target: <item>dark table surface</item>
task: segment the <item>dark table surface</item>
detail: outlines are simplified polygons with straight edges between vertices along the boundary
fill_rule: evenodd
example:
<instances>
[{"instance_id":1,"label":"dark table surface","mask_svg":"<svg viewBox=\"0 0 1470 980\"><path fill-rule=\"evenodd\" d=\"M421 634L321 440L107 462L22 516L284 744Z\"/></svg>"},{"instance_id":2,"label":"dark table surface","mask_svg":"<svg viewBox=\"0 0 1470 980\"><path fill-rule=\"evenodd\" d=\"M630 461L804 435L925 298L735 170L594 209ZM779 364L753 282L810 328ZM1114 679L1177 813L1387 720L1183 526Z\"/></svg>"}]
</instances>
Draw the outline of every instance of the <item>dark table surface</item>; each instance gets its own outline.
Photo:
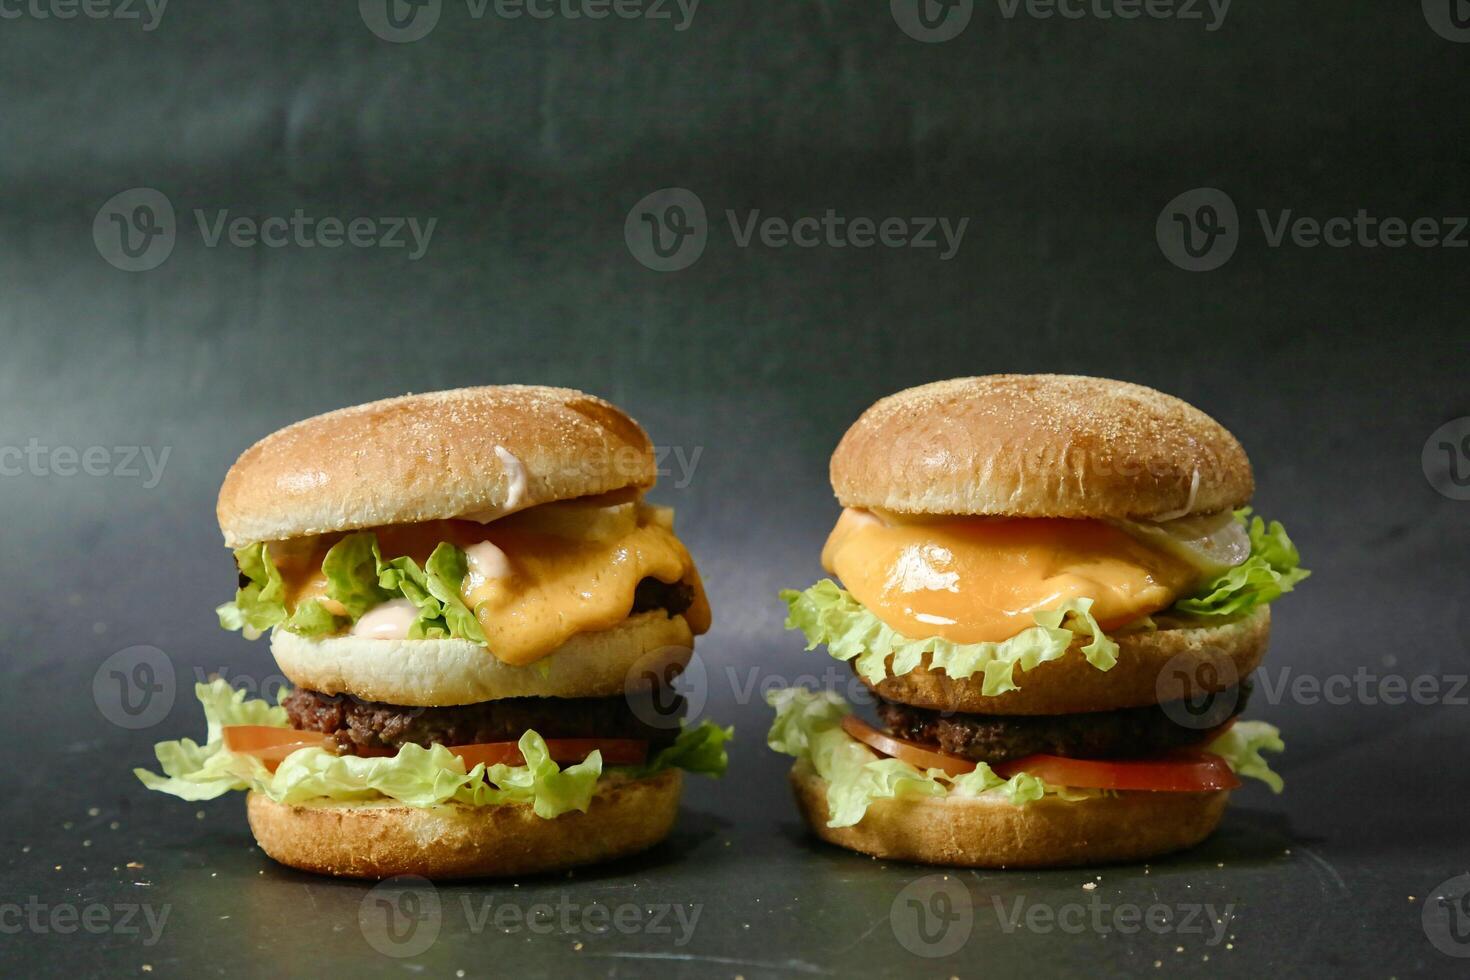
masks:
<instances>
[{"instance_id":1,"label":"dark table surface","mask_svg":"<svg viewBox=\"0 0 1470 980\"><path fill-rule=\"evenodd\" d=\"M349 5L178 3L150 30L121 19L0 19L0 447L15 448L0 484L0 705L12 747L0 757L0 971L8 975L983 975L1289 973L1386 977L1464 972L1470 909L1439 904L1467 875L1470 504L1447 491L1437 427L1468 415L1465 249L1273 244L1261 223L1302 216L1450 217L1469 213L1463 85L1470 48L1436 33L1417 4L1239 5L1216 30L1182 20L1044 19L977 4L963 34L940 44L911 40L882 5L711 3L682 32L663 21L473 18L451 3L430 35L403 45L377 39ZM617 400L673 451L656 498L672 506L709 587L717 624L700 645L710 717L737 727L728 776L689 782L678 832L650 855L560 877L424 887L406 897L278 868L252 846L238 796L196 805L145 792L130 773L157 740L201 733L190 685L216 671L257 688L280 683L266 646L219 631L211 610L234 586L211 510L220 479L238 452L272 429L315 412L410 390L513 381L576 385ZM848 423L875 397L915 383L960 374L1050 370L1143 381L1197 403L1239 434L1256 465L1259 510L1287 523L1315 576L1278 606L1266 680L1250 712L1283 728L1285 795L1242 789L1217 835L1194 852L1144 865L1038 872L951 872L875 861L815 844L799 824L785 786L786 761L765 750L762 686L844 677L782 628L778 588L809 584L835 512L825 460ZM729 223L760 215L969 218L960 249L741 246ZM211 244L194 214L272 216L437 220L428 250ZM667 186L689 189L707 211L706 250L687 269L658 273L637 262L623 230L635 201ZM1166 202L1202 186L1221 189L1237 208L1237 250L1215 271L1183 272L1155 235ZM106 201L139 186L164 195L178 217L166 262L132 273L105 261ZM162 690L139 719L118 714L109 671L148 656ZM383 901L422 911L412 928L389 931ZM1138 926L1154 905L1168 911L1166 927Z\"/></svg>"}]
</instances>

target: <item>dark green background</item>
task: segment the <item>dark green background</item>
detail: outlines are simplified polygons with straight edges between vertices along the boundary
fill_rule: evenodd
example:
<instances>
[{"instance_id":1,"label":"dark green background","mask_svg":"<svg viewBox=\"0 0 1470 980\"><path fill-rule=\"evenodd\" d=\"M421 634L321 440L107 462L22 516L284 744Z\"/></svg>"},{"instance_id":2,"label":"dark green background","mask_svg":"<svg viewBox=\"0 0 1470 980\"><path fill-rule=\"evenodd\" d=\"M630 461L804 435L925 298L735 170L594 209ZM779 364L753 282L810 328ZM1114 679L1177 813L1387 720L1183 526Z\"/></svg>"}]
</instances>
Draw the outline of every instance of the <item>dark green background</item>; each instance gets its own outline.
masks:
<instances>
[{"instance_id":1,"label":"dark green background","mask_svg":"<svg viewBox=\"0 0 1470 980\"><path fill-rule=\"evenodd\" d=\"M0 478L0 648L8 751L0 755L0 902L171 904L160 944L125 935L0 934L0 968L13 975L361 973L690 975L1013 975L1179 973L1447 974L1460 964L1429 945L1419 915L1433 887L1470 869L1465 813L1470 707L1256 702L1251 712L1284 728L1286 796L1242 790L1221 832L1200 851L1143 868L1069 872L958 874L975 903L973 935L957 954L932 961L904 950L890 912L903 886L930 873L818 847L802 831L786 796L783 761L763 749L766 708L739 695L752 678L791 680L831 663L782 631L778 588L809 584L835 508L825 481L826 457L848 423L877 396L937 377L1005 371L1072 371L1140 381L1192 400L1239 434L1256 466L1259 508L1289 526L1316 575L1278 607L1270 665L1306 674L1464 675L1470 655L1466 504L1436 494L1421 471L1420 450L1437 425L1467 413L1467 249L1268 248L1254 214L1448 216L1468 213L1465 92L1470 48L1435 35L1416 3L1235 3L1217 32L1197 22L1007 19L985 2L957 40L923 45L899 31L885 4L704 2L685 32L666 22L471 19L457 2L423 41L390 45L368 32L354 4L171 2L155 31L118 21L0 20L0 445L171 447L163 480L22 475ZM445 887L441 938L416 962L379 956L358 930L364 888L278 869L251 848L238 798L197 806L145 793L129 773L157 739L200 734L186 689L162 724L136 733L109 725L92 699L92 678L106 656L140 643L166 651L185 690L198 669L262 680L276 674L266 647L217 630L211 608L231 593L234 574L213 522L213 494L234 456L269 430L322 410L403 392L511 381L569 384L612 398L645 424L658 444L701 452L691 485L660 487L707 579L717 624L700 649L710 675L710 715L738 727L728 778L690 783L678 836L647 859L549 881ZM429 251L203 247L192 209L265 217L300 208L315 216L438 218ZM1096 897L1115 903L1235 903L1232 950L1193 937L1004 932L991 898L1055 906ZM968 216L961 251L737 248L724 210L793 217ZM529 904L579 900L700 905L694 940L680 948L667 937L470 932L458 899ZM1241 210L1241 247L1221 270L1188 274L1167 262L1154 238L1155 217L1173 196L1200 185L1223 188ZM142 185L162 191L181 215L178 246L157 270L119 272L93 246L92 217L114 193ZM695 191L712 217L708 249L690 269L656 274L632 259L623 220L640 197L670 185Z\"/></svg>"}]
</instances>

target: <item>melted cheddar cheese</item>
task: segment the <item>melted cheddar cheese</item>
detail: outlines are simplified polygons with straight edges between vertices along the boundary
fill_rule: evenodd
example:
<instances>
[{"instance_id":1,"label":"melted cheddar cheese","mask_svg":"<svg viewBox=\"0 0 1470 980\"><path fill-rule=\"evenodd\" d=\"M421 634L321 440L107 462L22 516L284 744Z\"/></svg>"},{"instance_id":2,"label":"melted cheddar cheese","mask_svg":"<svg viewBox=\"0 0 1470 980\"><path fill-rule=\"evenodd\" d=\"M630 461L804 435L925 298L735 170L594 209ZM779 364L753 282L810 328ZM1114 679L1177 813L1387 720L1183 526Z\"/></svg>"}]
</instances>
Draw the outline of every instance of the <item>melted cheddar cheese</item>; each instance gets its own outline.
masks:
<instances>
[{"instance_id":1,"label":"melted cheddar cheese","mask_svg":"<svg viewBox=\"0 0 1470 980\"><path fill-rule=\"evenodd\" d=\"M1072 598L1093 598L1092 613L1105 629L1121 626L1169 606L1195 581L1196 571L1187 563L1151 548L1116 527L1090 520L948 517L903 523L852 509L844 511L823 549L822 563L856 599L897 632L915 638L938 636L960 643L1005 640L1034 625L1033 613L1053 609Z\"/></svg>"},{"instance_id":2,"label":"melted cheddar cheese","mask_svg":"<svg viewBox=\"0 0 1470 980\"><path fill-rule=\"evenodd\" d=\"M682 614L695 634L705 633L711 624L709 607L697 571L685 547L652 508L640 506L621 533L583 538L548 533L533 520L516 515L487 524L465 521L439 521L374 528L384 559L409 556L422 566L438 543L447 541L468 552L471 568L461 586L461 596L482 625L489 649L501 661L514 666L528 665L550 654L576 634L610 629L629 617L637 584L647 577L669 584L683 582L694 587L694 603ZM314 597L338 615L346 611L326 597L327 581L320 567L326 551L341 535L319 538L309 547L271 549L284 580L288 609Z\"/></svg>"}]
</instances>

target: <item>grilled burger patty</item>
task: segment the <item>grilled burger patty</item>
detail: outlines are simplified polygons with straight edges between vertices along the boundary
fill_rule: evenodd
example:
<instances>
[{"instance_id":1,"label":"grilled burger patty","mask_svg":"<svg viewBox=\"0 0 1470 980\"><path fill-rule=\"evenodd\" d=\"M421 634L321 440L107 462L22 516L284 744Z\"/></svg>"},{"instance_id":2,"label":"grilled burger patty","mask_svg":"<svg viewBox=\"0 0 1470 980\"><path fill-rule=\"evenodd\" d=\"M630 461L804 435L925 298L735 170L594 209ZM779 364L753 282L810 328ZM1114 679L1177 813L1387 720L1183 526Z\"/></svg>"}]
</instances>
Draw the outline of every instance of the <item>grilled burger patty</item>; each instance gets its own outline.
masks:
<instances>
[{"instance_id":1,"label":"grilled burger patty","mask_svg":"<svg viewBox=\"0 0 1470 980\"><path fill-rule=\"evenodd\" d=\"M634 599L630 615L661 609L670 617L684 613L692 604L694 597L693 586L683 582L665 583L651 577L641 579L635 588Z\"/></svg>"},{"instance_id":2,"label":"grilled burger patty","mask_svg":"<svg viewBox=\"0 0 1470 980\"><path fill-rule=\"evenodd\" d=\"M309 690L296 690L282 701L293 728L327 734L339 752L354 754L359 748L390 749L409 743L456 745L517 740L530 728L545 738L613 738L647 740L652 751L670 744L679 733L675 720L683 710L683 699L667 693L658 713L661 726L649 725L634 713L624 696L576 699L521 697L450 707L415 707L365 701L345 695L328 695ZM645 711L643 717L656 717Z\"/></svg>"},{"instance_id":3,"label":"grilled burger patty","mask_svg":"<svg viewBox=\"0 0 1470 980\"><path fill-rule=\"evenodd\" d=\"M987 763L997 763L1039 753L1086 759L1141 758L1200 743L1205 732L1242 712L1252 689L1248 678L1234 688L1221 692L1186 726L1168 716L1187 717L1181 711L1168 712L1158 705L1068 715L1008 716L940 712L882 700L876 706L881 720L895 736L940 747L945 753Z\"/></svg>"}]
</instances>

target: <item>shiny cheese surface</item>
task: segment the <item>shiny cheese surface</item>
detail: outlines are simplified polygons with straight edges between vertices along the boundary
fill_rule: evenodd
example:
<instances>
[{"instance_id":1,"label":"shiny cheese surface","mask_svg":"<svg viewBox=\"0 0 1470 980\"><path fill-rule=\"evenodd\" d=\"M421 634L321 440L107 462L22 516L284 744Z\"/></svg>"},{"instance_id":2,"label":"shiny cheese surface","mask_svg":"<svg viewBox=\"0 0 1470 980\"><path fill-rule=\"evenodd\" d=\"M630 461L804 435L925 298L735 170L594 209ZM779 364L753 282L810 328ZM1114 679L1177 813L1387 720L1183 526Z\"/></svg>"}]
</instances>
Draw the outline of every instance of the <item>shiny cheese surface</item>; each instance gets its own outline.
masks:
<instances>
[{"instance_id":1,"label":"shiny cheese surface","mask_svg":"<svg viewBox=\"0 0 1470 980\"><path fill-rule=\"evenodd\" d=\"M585 538L547 533L531 510L488 524L460 520L374 528L384 558L409 556L422 565L439 542L448 541L468 552L470 570L461 586L462 596L483 627L490 652L509 665L526 665L545 657L576 634L613 628L629 617L637 584L646 577L669 583L686 582L694 587L694 603L682 614L696 635L707 631L711 622L709 608L696 568L685 547L652 508L638 507L618 533ZM288 608L315 597L334 612L345 612L325 596L327 583L320 566L326 551L341 534L308 542L270 546L285 582Z\"/></svg>"},{"instance_id":2,"label":"shiny cheese surface","mask_svg":"<svg viewBox=\"0 0 1470 980\"><path fill-rule=\"evenodd\" d=\"M889 626L909 638L939 636L960 643L1005 640L1034 625L1033 612L1054 609L1070 598L1093 598L1092 612L1105 629L1115 628L1171 605L1197 578L1191 565L1150 547L1116 527L1088 520L948 517L901 523L869 512L845 509L823 550L822 563L853 596Z\"/></svg>"}]
</instances>

